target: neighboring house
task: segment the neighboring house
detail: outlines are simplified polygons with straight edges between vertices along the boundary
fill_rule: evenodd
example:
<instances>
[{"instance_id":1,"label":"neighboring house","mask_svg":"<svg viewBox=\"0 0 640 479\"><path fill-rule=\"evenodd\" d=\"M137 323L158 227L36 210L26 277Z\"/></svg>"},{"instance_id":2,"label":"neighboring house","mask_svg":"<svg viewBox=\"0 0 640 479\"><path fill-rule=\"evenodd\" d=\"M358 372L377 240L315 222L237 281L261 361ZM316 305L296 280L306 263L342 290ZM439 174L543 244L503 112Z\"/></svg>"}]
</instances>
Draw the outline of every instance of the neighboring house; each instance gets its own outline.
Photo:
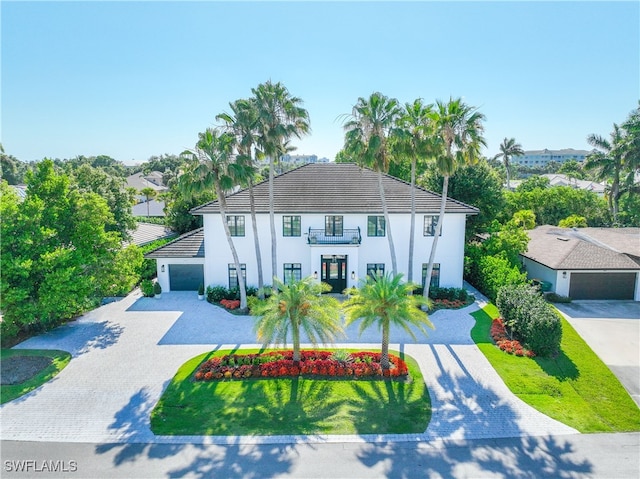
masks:
<instances>
[{"instance_id":1,"label":"neighboring house","mask_svg":"<svg viewBox=\"0 0 640 479\"><path fill-rule=\"evenodd\" d=\"M148 223L137 223L137 228L131 232L131 243L135 244L138 246L143 246L160 239L171 237L176 235L175 232L163 225L152 224Z\"/></svg>"},{"instance_id":2,"label":"neighboring house","mask_svg":"<svg viewBox=\"0 0 640 479\"><path fill-rule=\"evenodd\" d=\"M312 276L331 285L336 293L355 285L368 274L379 274L391 271L391 261L376 172L351 164L308 164L276 177L274 181L274 204L277 239L278 271L272 271L268 180L254 186L257 215L257 228L261 248L264 283L271 284L273 275L285 280ZM191 214L203 216L203 228L182 236L171 243L147 255L158 262L158 280L165 291L181 289L197 289L197 284L237 287L237 274L221 220L218 201L214 201L193 209ZM477 214L477 209L457 201L448 199L441 238L438 244L432 283L443 287L461 287L463 283L464 244L466 215ZM248 191L242 190L227 197L227 222L231 230L247 284L255 287L258 283L257 268ZM407 276L410 221L410 184L384 174L383 181L397 257L398 270ZM419 283L425 274L441 199L440 195L416 187L416 225L413 267L414 281Z\"/></svg>"},{"instance_id":3,"label":"neighboring house","mask_svg":"<svg viewBox=\"0 0 640 479\"><path fill-rule=\"evenodd\" d=\"M135 217L164 217L165 215L164 210L165 206L165 202L152 199L148 203L144 201L133 206L132 209L132 215Z\"/></svg>"},{"instance_id":4,"label":"neighboring house","mask_svg":"<svg viewBox=\"0 0 640 479\"><path fill-rule=\"evenodd\" d=\"M27 194L27 185L8 185L14 190L18 197L20 201L22 201L26 198Z\"/></svg>"},{"instance_id":5,"label":"neighboring house","mask_svg":"<svg viewBox=\"0 0 640 479\"><path fill-rule=\"evenodd\" d=\"M161 217L165 216L164 210L165 202L153 199L149 201L149 211L147 211L146 197L140 193L141 190L148 187L156 191L156 196L169 190L163 183L163 174L157 171L153 171L147 174L141 172L131 175L126 178L126 186L136 190L136 198L137 204L132 207L132 216L152 216Z\"/></svg>"},{"instance_id":6,"label":"neighboring house","mask_svg":"<svg viewBox=\"0 0 640 479\"><path fill-rule=\"evenodd\" d=\"M545 225L528 231L530 239L527 252L522 254L523 264L530 279L538 279L549 282L556 293L574 299L615 299L640 301L640 228L583 228L571 229Z\"/></svg>"},{"instance_id":7,"label":"neighboring house","mask_svg":"<svg viewBox=\"0 0 640 479\"><path fill-rule=\"evenodd\" d=\"M581 180L569 177L563 174L544 174L539 176L549 178L549 187L562 186L568 186L577 189L581 189L594 192L600 197L604 196L606 186L605 184L587 180ZM511 180L511 189L514 190L522 183L522 180Z\"/></svg>"}]
</instances>

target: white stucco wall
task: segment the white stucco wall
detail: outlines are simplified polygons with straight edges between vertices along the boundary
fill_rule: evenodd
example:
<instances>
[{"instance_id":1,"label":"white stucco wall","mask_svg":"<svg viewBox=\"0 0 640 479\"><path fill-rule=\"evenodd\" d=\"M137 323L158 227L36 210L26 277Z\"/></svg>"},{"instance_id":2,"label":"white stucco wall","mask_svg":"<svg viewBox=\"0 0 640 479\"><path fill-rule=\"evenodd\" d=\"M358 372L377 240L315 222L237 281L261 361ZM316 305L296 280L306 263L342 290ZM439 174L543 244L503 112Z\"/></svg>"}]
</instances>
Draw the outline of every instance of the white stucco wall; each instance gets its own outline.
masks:
<instances>
[{"instance_id":1,"label":"white stucco wall","mask_svg":"<svg viewBox=\"0 0 640 479\"><path fill-rule=\"evenodd\" d=\"M277 254L277 277L283 278L283 263L301 263L303 277L312 275L314 271L320 271L320 257L324 254L347 255L348 286L357 284L357 279L365 277L367 263L385 263L385 271L391 271L392 267L387 237L367 237L367 214L343 214L343 228L348 229L361 228L362 245L308 245L307 240L308 229L324 229L325 214L301 214L301 237L282 237L282 214L276 214ZM463 279L465 214L446 214L443 225L443 233L438 243L435 262L441 265L440 285L444 287L461 287ZM204 233L206 258L204 272L206 285L228 285L228 265L234 261L224 231L219 213L204 215ZM247 264L247 284L255 286L259 283L250 213L245 215L245 237L232 237L241 263ZM395 245L398 271L407 275L410 222L410 214L390 215L391 230ZM427 263L433 238L423 236L424 214L416 214L416 225L413 270L413 281L420 283L422 264ZM263 267L264 284L271 284L272 271L269 215L260 213L257 219ZM356 273L356 280L351 279L352 270Z\"/></svg>"},{"instance_id":2,"label":"white stucco wall","mask_svg":"<svg viewBox=\"0 0 640 479\"><path fill-rule=\"evenodd\" d=\"M568 293L568 283L565 285L566 281L561 281L561 275L558 275L558 271L554 270L527 258L521 257L524 266L526 270L528 279L538 279L549 282L552 285L551 290L559 294L564 294L559 292L557 288L566 288Z\"/></svg>"}]
</instances>

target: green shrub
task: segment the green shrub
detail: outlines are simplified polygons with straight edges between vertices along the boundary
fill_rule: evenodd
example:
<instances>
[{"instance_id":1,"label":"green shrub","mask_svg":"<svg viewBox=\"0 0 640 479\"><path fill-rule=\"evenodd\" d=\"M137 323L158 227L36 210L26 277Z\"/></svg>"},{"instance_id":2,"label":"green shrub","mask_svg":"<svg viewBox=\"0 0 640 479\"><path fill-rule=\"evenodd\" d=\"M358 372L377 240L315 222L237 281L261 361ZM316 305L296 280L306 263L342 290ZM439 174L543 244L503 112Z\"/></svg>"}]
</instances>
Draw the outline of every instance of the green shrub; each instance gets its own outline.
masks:
<instances>
[{"instance_id":1,"label":"green shrub","mask_svg":"<svg viewBox=\"0 0 640 479\"><path fill-rule=\"evenodd\" d=\"M570 303L572 302L572 298L558 294L553 292L550 292L545 294L545 298L548 302L557 303Z\"/></svg>"},{"instance_id":2,"label":"green shrub","mask_svg":"<svg viewBox=\"0 0 640 479\"><path fill-rule=\"evenodd\" d=\"M201 282L198 288L198 295L203 296L205 291L203 282L202 284Z\"/></svg>"},{"instance_id":3,"label":"green shrub","mask_svg":"<svg viewBox=\"0 0 640 479\"><path fill-rule=\"evenodd\" d=\"M463 288L456 288L453 287L449 288L430 288L429 293L429 297L432 299L445 299L451 301L459 300L465 302L469 299L469 295L467 291Z\"/></svg>"},{"instance_id":4,"label":"green shrub","mask_svg":"<svg viewBox=\"0 0 640 479\"><path fill-rule=\"evenodd\" d=\"M153 297L154 295L154 284L151 280L147 279L144 279L140 284L140 288L143 295L143 296L148 297Z\"/></svg>"},{"instance_id":5,"label":"green shrub","mask_svg":"<svg viewBox=\"0 0 640 479\"><path fill-rule=\"evenodd\" d=\"M478 264L479 276L477 287L493 302L495 302L499 289L504 286L511 285L523 284L527 283L526 274L520 272L518 268L511 265L510 261L501 254L496 256L485 256L480 259Z\"/></svg>"},{"instance_id":6,"label":"green shrub","mask_svg":"<svg viewBox=\"0 0 640 479\"><path fill-rule=\"evenodd\" d=\"M162 289L160 284L158 282L154 282L156 283L153 283L153 292L155 295L159 295L162 293Z\"/></svg>"},{"instance_id":7,"label":"green shrub","mask_svg":"<svg viewBox=\"0 0 640 479\"><path fill-rule=\"evenodd\" d=\"M207 301L211 303L218 303L224 299L231 299L227 297L228 291L226 287L222 286L208 286L206 290L207 296Z\"/></svg>"},{"instance_id":8,"label":"green shrub","mask_svg":"<svg viewBox=\"0 0 640 479\"><path fill-rule=\"evenodd\" d=\"M496 300L496 304L503 318L503 322L512 336L521 341L528 348L532 350L539 356L549 356L558 351L562 336L561 321L552 307L546 303L543 297L534 286L526 284L510 285L500 288Z\"/></svg>"}]
</instances>

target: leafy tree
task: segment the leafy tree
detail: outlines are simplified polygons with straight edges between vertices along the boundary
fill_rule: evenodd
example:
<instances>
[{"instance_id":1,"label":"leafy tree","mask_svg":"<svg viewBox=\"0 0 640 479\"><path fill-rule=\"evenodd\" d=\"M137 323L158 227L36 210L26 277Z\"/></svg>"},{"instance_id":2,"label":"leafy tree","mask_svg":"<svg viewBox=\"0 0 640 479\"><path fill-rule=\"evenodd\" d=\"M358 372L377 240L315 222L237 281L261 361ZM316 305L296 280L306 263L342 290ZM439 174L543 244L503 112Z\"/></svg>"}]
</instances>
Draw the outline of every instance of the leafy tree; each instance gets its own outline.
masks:
<instances>
[{"instance_id":1,"label":"leafy tree","mask_svg":"<svg viewBox=\"0 0 640 479\"><path fill-rule=\"evenodd\" d=\"M487 229L505 206L502 181L495 169L490 166L488 161L483 159L474 165L464 165L458 168L450 178L448 189L448 196L478 208L480 213L467 218L466 234L468 238ZM425 170L419 181L419 185L431 191L442 191L444 178L439 174L435 164L430 164Z\"/></svg>"},{"instance_id":2,"label":"leafy tree","mask_svg":"<svg viewBox=\"0 0 640 479\"><path fill-rule=\"evenodd\" d=\"M357 321L361 321L359 331L361 333L375 324L382 331L381 356L381 365L383 369L390 369L389 354L390 328L391 324L402 328L409 333L415 341L416 337L411 327L416 328L426 336L426 327L434 328L427 315L421 308L430 305L429 299L412 293L418 286L413 283L406 283L402 281L404 275L387 273L381 276L368 276L361 284L360 288L353 288L349 290L350 297L343 305L343 310L345 314L345 322L347 326Z\"/></svg>"},{"instance_id":3,"label":"leafy tree","mask_svg":"<svg viewBox=\"0 0 640 479\"><path fill-rule=\"evenodd\" d=\"M518 193L530 192L536 189L544 189L550 187L550 182L549 178L541 176L535 175L537 176L532 176L524 181L514 190Z\"/></svg>"},{"instance_id":4,"label":"leafy tree","mask_svg":"<svg viewBox=\"0 0 640 479\"><path fill-rule=\"evenodd\" d=\"M395 146L401 157L408 157L410 162L411 211L408 258L408 281L413 282L414 239L415 233L415 219L416 207L415 203L416 171L419 159L431 158L433 151L430 132L431 123L429 118L433 105L424 105L421 99L417 99L412 103L406 103L402 114L397 121L396 139Z\"/></svg>"},{"instance_id":5,"label":"leafy tree","mask_svg":"<svg viewBox=\"0 0 640 479\"><path fill-rule=\"evenodd\" d=\"M558 170L558 174L563 174L569 178L584 180L586 177L582 164L575 160L570 160L563 163Z\"/></svg>"},{"instance_id":6,"label":"leafy tree","mask_svg":"<svg viewBox=\"0 0 640 479\"><path fill-rule=\"evenodd\" d=\"M216 193L211 189L205 189L200 192L192 192L188 194L183 193L178 182L170 187L170 190L164 194L166 217L165 221L167 227L179 234L183 234L203 226L203 221L202 216L195 216L190 213L191 209L216 199Z\"/></svg>"},{"instance_id":7,"label":"leafy tree","mask_svg":"<svg viewBox=\"0 0 640 479\"><path fill-rule=\"evenodd\" d=\"M368 99L360 97L354 106L344 125L345 132L345 150L357 160L359 164L368 166L377 172L379 192L384 214L387 235L392 264L392 273L397 273L397 261L383 184L383 174L388 172L391 159L390 143L389 141L392 131L402 112L397 100L386 96L378 92L373 92Z\"/></svg>"},{"instance_id":8,"label":"leafy tree","mask_svg":"<svg viewBox=\"0 0 640 479\"><path fill-rule=\"evenodd\" d=\"M586 218L582 216L576 215L571 215L566 218L560 221L558 225L559 227L568 228L586 227L588 226Z\"/></svg>"},{"instance_id":9,"label":"leafy tree","mask_svg":"<svg viewBox=\"0 0 640 479\"><path fill-rule=\"evenodd\" d=\"M524 151L519 143L516 143L515 138L508 139L505 137L500 146L500 153L495 155L494 159L502 158L503 163L506 171L506 177L507 189L510 190L510 159L515 156L520 156L524 155Z\"/></svg>"},{"instance_id":10,"label":"leafy tree","mask_svg":"<svg viewBox=\"0 0 640 479\"><path fill-rule=\"evenodd\" d=\"M191 159L191 169L180 178L182 190L188 193L199 193L214 186L218 201L221 219L237 272L238 284L240 292L240 310L247 311L247 299L245 279L241 272L241 266L228 223L226 217L227 207L226 203L225 190L229 190L235 183L229 168L232 160L235 137L228 133L221 133L215 129L210 128L199 134L199 139L194 150L184 152L185 156Z\"/></svg>"},{"instance_id":11,"label":"leafy tree","mask_svg":"<svg viewBox=\"0 0 640 479\"><path fill-rule=\"evenodd\" d=\"M442 196L438 220L435 230L426 275L426 279L431 277L438 242L444 218L450 176L454 174L458 166L465 164L474 163L479 156L479 148L487 145L482 135L484 129L482 123L485 119L484 115L479 112L474 108L467 105L459 98L451 99L446 103L439 100L436 103L436 108L431 117L433 123L435 136L435 144L439 151L436 157L436 165L439 172L443 177ZM426 281L424 287L423 296L428 299L430 282Z\"/></svg>"},{"instance_id":12,"label":"leafy tree","mask_svg":"<svg viewBox=\"0 0 640 479\"><path fill-rule=\"evenodd\" d=\"M310 131L308 111L302 108L302 100L291 95L286 87L279 82L275 84L269 81L252 89L258 116L256 140L257 144L264 155L269 158L269 206L271 241L272 275L277 276L278 267L277 256L277 245L274 210L274 190L275 162L285 151L285 146L289 139L293 137L299 138Z\"/></svg>"},{"instance_id":13,"label":"leafy tree","mask_svg":"<svg viewBox=\"0 0 640 479\"><path fill-rule=\"evenodd\" d=\"M274 276L274 285L277 291L264 301L257 304L252 311L257 318L254 330L257 334L258 339L265 347L269 344L282 344L286 346L287 337L291 334L293 345L293 361L300 361L300 339L302 330L315 346L321 341L325 344L334 341L337 336L344 334L339 322L340 314L339 302L335 298L322 294L332 288L325 283L319 283L310 277L297 281L293 281L286 284Z\"/></svg>"},{"instance_id":14,"label":"leafy tree","mask_svg":"<svg viewBox=\"0 0 640 479\"><path fill-rule=\"evenodd\" d=\"M1 325L3 336L10 339L20 332L32 332L50 328L94 306L101 296L130 289L138 278L129 269L139 267L143 257L133 249L122 253L122 238L116 231L107 231L114 227L115 221L105 200L95 193L81 191L71 183L69 177L55 172L52 161L46 160L36 165L34 171L27 174L27 197L20 203L4 182L0 202L0 213L3 218L11 217L11 221L1 221L0 230L2 241L0 246L2 275L0 287L4 317Z\"/></svg>"},{"instance_id":15,"label":"leafy tree","mask_svg":"<svg viewBox=\"0 0 640 479\"><path fill-rule=\"evenodd\" d=\"M1 143L0 144L0 180L4 180L7 181L9 185L16 185L24 183L24 178L25 174L28 169L28 164L22 162L13 156L6 154Z\"/></svg>"}]
</instances>

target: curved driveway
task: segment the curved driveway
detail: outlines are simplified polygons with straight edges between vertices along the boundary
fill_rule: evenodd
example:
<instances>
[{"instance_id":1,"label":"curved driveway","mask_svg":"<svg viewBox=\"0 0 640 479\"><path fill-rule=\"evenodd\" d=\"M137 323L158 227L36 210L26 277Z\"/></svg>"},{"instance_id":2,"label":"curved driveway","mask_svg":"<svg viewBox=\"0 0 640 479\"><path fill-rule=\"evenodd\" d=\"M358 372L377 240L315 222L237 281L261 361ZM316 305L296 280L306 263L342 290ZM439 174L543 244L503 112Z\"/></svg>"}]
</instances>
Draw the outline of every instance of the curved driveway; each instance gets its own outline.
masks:
<instances>
[{"instance_id":1,"label":"curved driveway","mask_svg":"<svg viewBox=\"0 0 640 479\"><path fill-rule=\"evenodd\" d=\"M212 443L227 444L250 443L415 441L431 441L437 439L471 439L576 434L576 430L543 415L514 396L469 337L474 321L469 313L478 309L481 301L462 310L437 312L430 317L437 329L416 343L403 331L391 330L392 348L413 356L420 366L431 395L433 414L427 430L423 434L395 435L233 437L155 436L149 428L149 414L166 386L181 365L194 356L212 349L256 346L252 318L232 315L204 301L198 301L192 292L163 292L162 299L142 298L137 292L120 301L103 306L74 321L49 333L24 341L16 348L62 349L72 353L73 359L55 379L30 393L0 407L1 440L83 442L175 443ZM343 343L353 346L379 348L379 332L367 331L359 338L355 328L350 328Z\"/></svg>"}]
</instances>

